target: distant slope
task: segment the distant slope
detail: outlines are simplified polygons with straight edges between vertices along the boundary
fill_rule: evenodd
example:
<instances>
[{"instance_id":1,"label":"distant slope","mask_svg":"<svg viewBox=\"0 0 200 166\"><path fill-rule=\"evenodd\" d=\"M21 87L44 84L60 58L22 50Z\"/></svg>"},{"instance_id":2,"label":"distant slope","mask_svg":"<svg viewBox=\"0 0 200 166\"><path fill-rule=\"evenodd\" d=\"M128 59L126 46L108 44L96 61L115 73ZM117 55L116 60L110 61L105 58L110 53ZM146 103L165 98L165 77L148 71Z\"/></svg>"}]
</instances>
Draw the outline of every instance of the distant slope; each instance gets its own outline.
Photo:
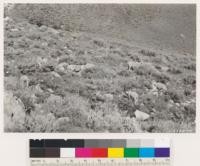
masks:
<instances>
[{"instance_id":1,"label":"distant slope","mask_svg":"<svg viewBox=\"0 0 200 166\"><path fill-rule=\"evenodd\" d=\"M70 31L84 31L124 39L131 41L134 41L145 46L163 49L169 49L181 52L187 52L195 55L196 17L195 5L149 5L151 4L143 5L127 4L122 5L112 4L107 5L103 4L95 4L93 5L89 4L47 5L49 4L41 5L36 4L22 5L21 4L15 6L10 13L11 16L16 19L28 19L32 23L40 25L44 24L58 28L62 27Z\"/></svg>"}]
</instances>

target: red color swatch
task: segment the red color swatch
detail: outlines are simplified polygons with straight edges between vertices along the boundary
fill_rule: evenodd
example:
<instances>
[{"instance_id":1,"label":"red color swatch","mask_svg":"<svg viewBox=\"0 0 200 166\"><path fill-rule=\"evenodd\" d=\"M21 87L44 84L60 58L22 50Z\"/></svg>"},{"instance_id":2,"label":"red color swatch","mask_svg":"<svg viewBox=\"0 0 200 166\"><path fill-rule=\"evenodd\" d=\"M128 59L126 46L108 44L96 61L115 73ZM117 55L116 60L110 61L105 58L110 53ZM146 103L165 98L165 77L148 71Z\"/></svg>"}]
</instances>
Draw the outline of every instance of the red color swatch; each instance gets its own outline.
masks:
<instances>
[{"instance_id":1,"label":"red color swatch","mask_svg":"<svg viewBox=\"0 0 200 166\"><path fill-rule=\"evenodd\" d=\"M108 152L107 148L92 148L92 157L96 157L107 158L108 154Z\"/></svg>"}]
</instances>

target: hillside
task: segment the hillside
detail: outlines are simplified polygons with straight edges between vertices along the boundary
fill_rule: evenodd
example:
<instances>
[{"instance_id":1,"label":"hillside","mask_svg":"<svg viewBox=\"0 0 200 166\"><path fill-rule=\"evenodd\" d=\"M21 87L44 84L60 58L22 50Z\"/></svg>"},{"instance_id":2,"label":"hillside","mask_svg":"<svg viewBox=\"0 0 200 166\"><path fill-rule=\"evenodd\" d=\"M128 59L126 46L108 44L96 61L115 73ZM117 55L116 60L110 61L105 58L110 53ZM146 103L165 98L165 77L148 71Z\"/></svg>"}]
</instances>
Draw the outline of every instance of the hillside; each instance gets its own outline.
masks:
<instances>
[{"instance_id":1,"label":"hillside","mask_svg":"<svg viewBox=\"0 0 200 166\"><path fill-rule=\"evenodd\" d=\"M81 5L73 8L74 13L71 22L78 19L70 29L69 23L63 24L62 21L68 18L66 14L61 14L61 5L52 6L34 5L17 5L5 15L10 17L4 18L4 80L5 98L4 102L5 124L5 131L10 132L191 132L195 132L196 104L196 59L192 42L195 38L193 17L191 11L193 7L177 6L158 7L148 6L148 10L143 6L139 7L121 6L113 5L113 8L98 5L94 6ZM187 38L186 42L177 44L178 39L169 37L183 33ZM52 14L61 18L57 20L52 20ZM27 14L30 7L32 9L31 13L36 15ZM136 12L137 16L133 15L136 9L142 13ZM187 12L191 14L180 17ZM73 7L67 5L64 9ZM187 16L193 19L187 19L183 22ZM79 23L84 23L82 29ZM187 27L186 22L192 23ZM42 15L48 11L48 15ZM107 21L107 25L101 23ZM185 44L190 41L191 45ZM184 46L185 52L181 51Z\"/></svg>"},{"instance_id":2,"label":"hillside","mask_svg":"<svg viewBox=\"0 0 200 166\"><path fill-rule=\"evenodd\" d=\"M196 18L195 5L158 5L160 4L152 5L148 4L144 5L134 5L126 4L122 5L112 4L108 5L100 4L93 5L89 4L67 5L36 5L38 4L24 5L20 4L15 6L10 15L17 20L21 19L25 19L32 23L45 25L58 28L62 27L63 29L73 31L79 31L90 32L107 36L122 38L141 45L141 44L146 47L151 47L159 49L164 49L168 51L170 50L195 54L196 37Z\"/></svg>"}]
</instances>

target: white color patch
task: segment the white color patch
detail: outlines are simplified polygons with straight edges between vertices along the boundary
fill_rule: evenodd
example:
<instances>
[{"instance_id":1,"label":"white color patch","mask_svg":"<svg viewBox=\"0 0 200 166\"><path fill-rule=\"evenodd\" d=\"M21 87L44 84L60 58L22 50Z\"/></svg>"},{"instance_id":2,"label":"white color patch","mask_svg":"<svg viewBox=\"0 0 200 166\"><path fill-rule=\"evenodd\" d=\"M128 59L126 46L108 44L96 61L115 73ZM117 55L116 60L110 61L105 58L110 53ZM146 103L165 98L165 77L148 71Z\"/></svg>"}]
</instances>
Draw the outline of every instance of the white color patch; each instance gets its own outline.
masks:
<instances>
[{"instance_id":1,"label":"white color patch","mask_svg":"<svg viewBox=\"0 0 200 166\"><path fill-rule=\"evenodd\" d=\"M170 147L170 139L165 138L161 138L159 139L155 139L155 145L154 143L155 147L164 147L162 148L166 147Z\"/></svg>"},{"instance_id":2,"label":"white color patch","mask_svg":"<svg viewBox=\"0 0 200 166\"><path fill-rule=\"evenodd\" d=\"M60 157L63 158L74 158L75 156L75 148L61 148L60 151Z\"/></svg>"}]
</instances>

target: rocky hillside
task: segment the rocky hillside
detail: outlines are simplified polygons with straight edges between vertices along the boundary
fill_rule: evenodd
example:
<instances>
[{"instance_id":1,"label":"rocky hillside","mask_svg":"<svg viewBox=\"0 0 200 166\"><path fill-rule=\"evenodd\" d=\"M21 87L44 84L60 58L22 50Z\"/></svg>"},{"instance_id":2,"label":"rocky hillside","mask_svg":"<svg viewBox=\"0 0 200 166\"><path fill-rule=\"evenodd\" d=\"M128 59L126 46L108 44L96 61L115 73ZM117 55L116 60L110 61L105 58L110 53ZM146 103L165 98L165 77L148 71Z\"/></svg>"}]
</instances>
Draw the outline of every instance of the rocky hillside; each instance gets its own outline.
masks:
<instances>
[{"instance_id":1,"label":"rocky hillside","mask_svg":"<svg viewBox=\"0 0 200 166\"><path fill-rule=\"evenodd\" d=\"M162 50L152 46L148 47L144 46L142 42L147 41L146 31L139 22L135 28L139 31L144 32L145 40L139 42L130 38L125 40L123 36L114 35L118 30L110 28L112 32L108 35L101 33L104 29L97 30L94 23L94 32L87 29L81 31L79 26L78 30L66 29L66 26L59 28L62 24L53 26L54 20L52 20L52 25L48 21L44 24L33 19L18 17L11 18L12 14L8 14L4 19L4 78L5 98L4 102L5 122L5 131L11 132L194 132L195 128L196 106L196 57L188 52L182 53L173 49L166 50L168 47ZM155 21L160 20L159 26L169 26L173 23L164 23L169 19L163 20L159 19L159 10L158 13L153 12L153 16L147 19L145 23L148 27L152 25L156 29ZM131 11L130 11L128 20L127 24L123 23L121 27L126 37L126 32L124 28L130 27ZM113 12L113 18L118 18L119 22L127 20L114 14L119 10L116 5ZM108 10L100 7L95 13L104 13L106 18ZM88 28L93 27L84 16L82 19L89 25ZM160 44L167 45L162 43L169 42L168 39L164 40L160 40ZM114 19L114 24L108 23L109 26L118 24ZM27 12L26 10L22 10L19 15ZM18 5L20 9L27 5ZM185 7L185 12L191 9ZM92 19L91 24L95 20L100 24L96 19ZM177 40L173 39L172 45ZM170 33L170 29L165 33ZM125 13L129 11L124 9ZM9 13L15 13L15 10ZM155 35L155 41L158 41ZM52 7L53 10L57 9Z\"/></svg>"}]
</instances>

